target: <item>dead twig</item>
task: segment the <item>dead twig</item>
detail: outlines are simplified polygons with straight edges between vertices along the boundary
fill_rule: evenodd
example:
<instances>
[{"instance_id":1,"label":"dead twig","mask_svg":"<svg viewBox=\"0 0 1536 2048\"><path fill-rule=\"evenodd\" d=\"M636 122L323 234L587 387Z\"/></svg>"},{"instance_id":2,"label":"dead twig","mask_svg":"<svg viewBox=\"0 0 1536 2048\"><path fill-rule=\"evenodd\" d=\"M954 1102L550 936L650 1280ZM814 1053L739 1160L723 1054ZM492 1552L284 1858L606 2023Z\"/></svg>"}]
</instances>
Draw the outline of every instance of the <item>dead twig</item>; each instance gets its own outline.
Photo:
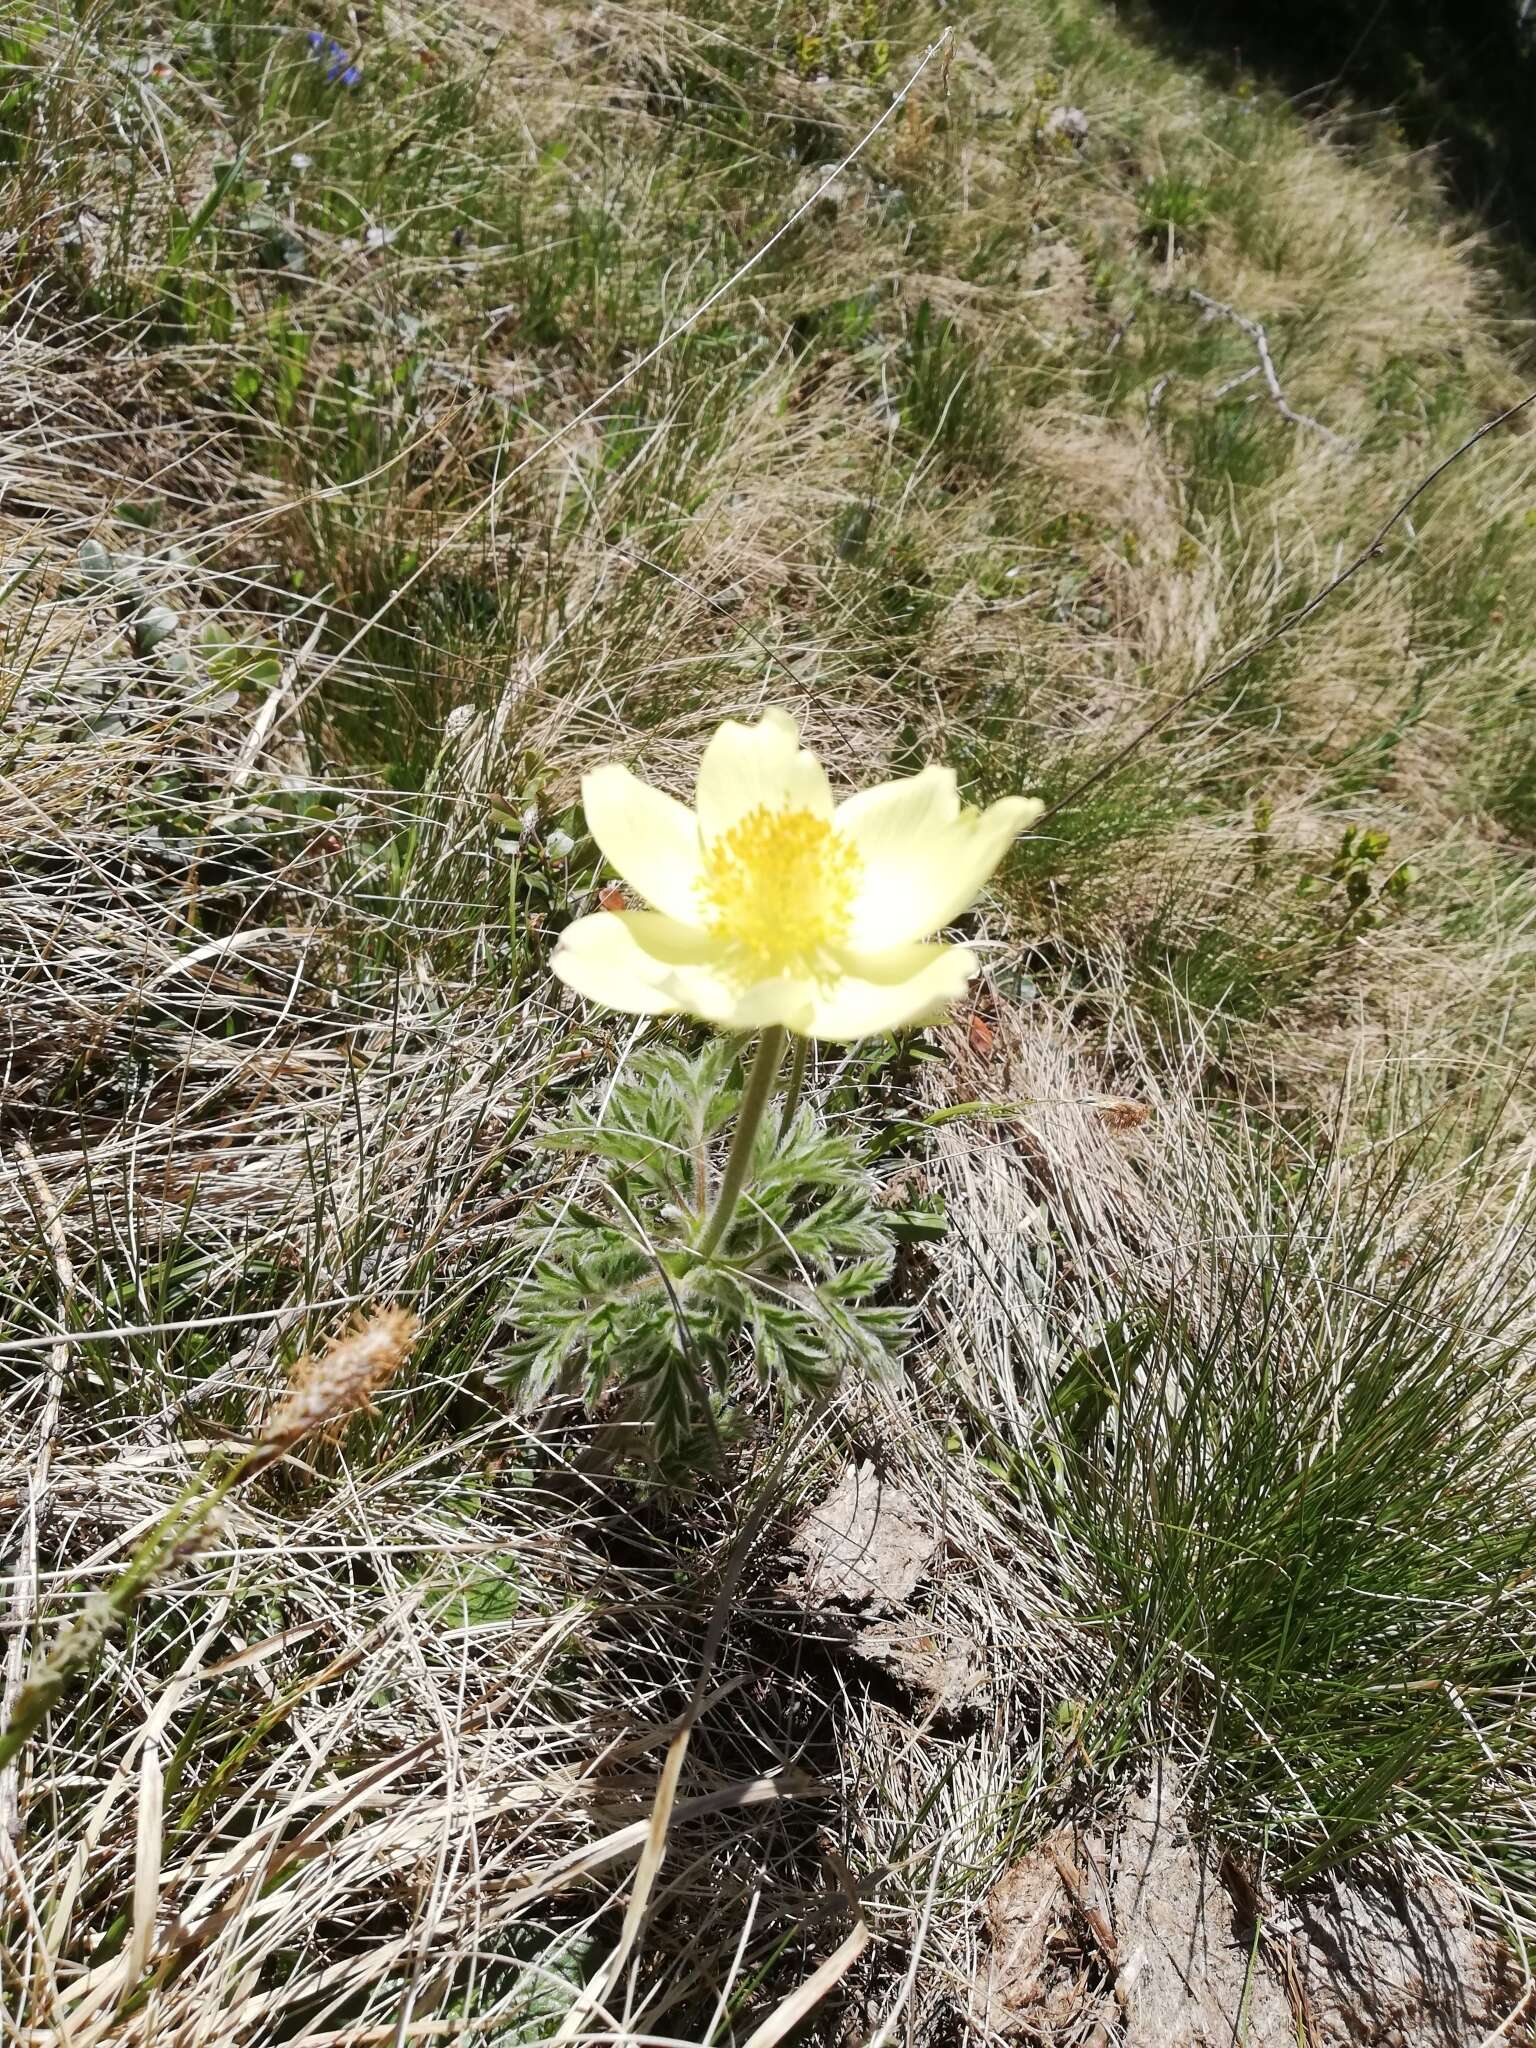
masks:
<instances>
[{"instance_id":1,"label":"dead twig","mask_svg":"<svg viewBox=\"0 0 1536 2048\"><path fill-rule=\"evenodd\" d=\"M1082 1920L1099 1948L1106 1966L1113 1972L1119 1969L1121 1959L1114 1932L1102 1907L1095 1902L1088 1881L1072 1861L1055 1846L1049 1846L1048 1852L1060 1878Z\"/></svg>"},{"instance_id":2,"label":"dead twig","mask_svg":"<svg viewBox=\"0 0 1536 2048\"><path fill-rule=\"evenodd\" d=\"M1247 334L1254 343L1259 359L1258 367L1270 397L1281 416L1291 423L1315 432L1339 449L1348 451L1354 444L1313 417L1300 412L1290 405L1280 384L1270 351L1266 331L1262 323L1242 314L1228 304L1219 301L1191 287L1187 296L1205 310L1208 317L1220 317L1229 320Z\"/></svg>"}]
</instances>

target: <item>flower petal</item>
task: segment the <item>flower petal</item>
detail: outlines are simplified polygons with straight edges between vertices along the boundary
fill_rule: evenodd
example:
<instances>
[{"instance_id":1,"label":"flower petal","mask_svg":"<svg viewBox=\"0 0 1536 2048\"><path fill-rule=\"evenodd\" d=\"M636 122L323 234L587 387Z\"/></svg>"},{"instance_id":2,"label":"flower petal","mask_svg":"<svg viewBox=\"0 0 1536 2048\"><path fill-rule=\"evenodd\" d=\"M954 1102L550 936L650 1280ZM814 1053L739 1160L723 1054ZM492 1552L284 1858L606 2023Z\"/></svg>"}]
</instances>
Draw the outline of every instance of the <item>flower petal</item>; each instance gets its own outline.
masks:
<instances>
[{"instance_id":1,"label":"flower petal","mask_svg":"<svg viewBox=\"0 0 1536 2048\"><path fill-rule=\"evenodd\" d=\"M723 1029L749 1031L780 1022L803 1033L808 1030L818 985L804 977L782 976L746 984L725 965L726 949L710 935L653 912L602 912L578 919L563 932L551 963L552 972L577 992L608 1007L632 1014L688 1014Z\"/></svg>"},{"instance_id":2,"label":"flower petal","mask_svg":"<svg viewBox=\"0 0 1536 2048\"><path fill-rule=\"evenodd\" d=\"M698 828L692 813L676 800L644 783L619 764L606 764L586 774L581 785L587 828L611 866L657 910L685 922L697 917L696 891L701 861Z\"/></svg>"},{"instance_id":3,"label":"flower petal","mask_svg":"<svg viewBox=\"0 0 1536 2048\"><path fill-rule=\"evenodd\" d=\"M594 1001L631 1014L668 1014L689 1008L679 983L691 970L696 973L719 955L719 947L706 935L658 913L601 911L575 921L562 932L550 969L566 984Z\"/></svg>"},{"instance_id":4,"label":"flower petal","mask_svg":"<svg viewBox=\"0 0 1536 2048\"><path fill-rule=\"evenodd\" d=\"M861 791L838 806L833 823L852 842L864 866L850 921L849 944L856 949L874 950L906 944L943 929L976 899L1014 838L1037 820L1045 807L1039 799L1005 798L980 811L962 809L953 770L933 765L914 777Z\"/></svg>"},{"instance_id":5,"label":"flower petal","mask_svg":"<svg viewBox=\"0 0 1536 2048\"><path fill-rule=\"evenodd\" d=\"M777 1023L803 1035L808 1035L818 990L815 982L804 976L784 975L731 989L727 1005L708 1019L727 1031L754 1031Z\"/></svg>"},{"instance_id":6,"label":"flower petal","mask_svg":"<svg viewBox=\"0 0 1536 2048\"><path fill-rule=\"evenodd\" d=\"M968 947L911 944L873 955L841 953L837 959L842 972L837 980L818 989L807 1036L847 1041L937 1020L964 992L978 970L977 956Z\"/></svg>"},{"instance_id":7,"label":"flower petal","mask_svg":"<svg viewBox=\"0 0 1536 2048\"><path fill-rule=\"evenodd\" d=\"M831 819L834 806L825 770L811 751L800 748L798 726L787 713L770 707L754 727L730 720L723 723L707 746L699 768L696 799L699 826L705 845L727 832L752 810L807 810L817 817Z\"/></svg>"}]
</instances>

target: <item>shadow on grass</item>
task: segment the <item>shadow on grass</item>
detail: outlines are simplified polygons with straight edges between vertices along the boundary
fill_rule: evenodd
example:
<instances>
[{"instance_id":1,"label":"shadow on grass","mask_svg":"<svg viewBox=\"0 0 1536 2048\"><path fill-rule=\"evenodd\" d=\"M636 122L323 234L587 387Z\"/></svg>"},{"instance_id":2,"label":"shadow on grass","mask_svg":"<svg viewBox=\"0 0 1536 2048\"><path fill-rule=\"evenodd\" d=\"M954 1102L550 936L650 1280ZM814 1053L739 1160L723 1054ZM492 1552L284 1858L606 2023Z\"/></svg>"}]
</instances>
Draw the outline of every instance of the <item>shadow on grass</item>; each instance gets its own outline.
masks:
<instances>
[{"instance_id":1,"label":"shadow on grass","mask_svg":"<svg viewBox=\"0 0 1536 2048\"><path fill-rule=\"evenodd\" d=\"M1220 81L1255 72L1289 94L1322 103L1351 103L1371 112L1392 111L1414 147L1434 147L1454 198L1519 247L1521 282L1536 285L1536 11L1519 0L1140 0L1138 21L1182 61L1200 63Z\"/></svg>"}]
</instances>

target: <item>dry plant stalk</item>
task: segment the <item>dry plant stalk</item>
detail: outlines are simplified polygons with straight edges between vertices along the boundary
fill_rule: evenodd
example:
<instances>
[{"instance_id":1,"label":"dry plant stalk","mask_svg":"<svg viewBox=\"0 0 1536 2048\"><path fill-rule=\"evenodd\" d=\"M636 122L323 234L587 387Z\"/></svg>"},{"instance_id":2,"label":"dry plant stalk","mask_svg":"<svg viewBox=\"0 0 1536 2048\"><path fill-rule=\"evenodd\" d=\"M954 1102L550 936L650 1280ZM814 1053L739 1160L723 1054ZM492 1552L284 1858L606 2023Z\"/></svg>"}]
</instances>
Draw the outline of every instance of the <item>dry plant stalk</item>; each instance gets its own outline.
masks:
<instances>
[{"instance_id":1,"label":"dry plant stalk","mask_svg":"<svg viewBox=\"0 0 1536 2048\"><path fill-rule=\"evenodd\" d=\"M275 1461L308 1434L339 1424L355 1411L372 1408L372 1398L403 1364L419 1332L418 1319L409 1311L391 1307L361 1320L317 1355L308 1353L295 1368L287 1395L278 1403L253 1446L238 1457L211 1460L141 1544L126 1568L110 1586L95 1592L37 1660L15 1697L8 1720L0 1734L0 1768L10 1763L77 1675L92 1666L109 1635L120 1625L143 1593L176 1564L198 1551L217 1529L217 1511L231 1490Z\"/></svg>"}]
</instances>

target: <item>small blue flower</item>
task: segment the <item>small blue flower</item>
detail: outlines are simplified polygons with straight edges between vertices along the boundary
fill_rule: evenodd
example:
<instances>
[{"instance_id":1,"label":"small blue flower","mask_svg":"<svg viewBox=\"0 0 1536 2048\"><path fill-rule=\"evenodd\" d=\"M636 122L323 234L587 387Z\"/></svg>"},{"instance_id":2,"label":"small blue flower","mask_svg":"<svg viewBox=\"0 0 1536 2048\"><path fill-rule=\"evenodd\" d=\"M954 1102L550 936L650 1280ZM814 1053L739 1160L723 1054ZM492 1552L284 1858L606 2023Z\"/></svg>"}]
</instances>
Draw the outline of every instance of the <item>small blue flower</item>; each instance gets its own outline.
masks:
<instances>
[{"instance_id":1,"label":"small blue flower","mask_svg":"<svg viewBox=\"0 0 1536 2048\"><path fill-rule=\"evenodd\" d=\"M312 55L326 66L325 75L327 84L338 84L347 88L354 88L361 80L361 67L353 61L342 45L319 30L309 30L306 39Z\"/></svg>"}]
</instances>

